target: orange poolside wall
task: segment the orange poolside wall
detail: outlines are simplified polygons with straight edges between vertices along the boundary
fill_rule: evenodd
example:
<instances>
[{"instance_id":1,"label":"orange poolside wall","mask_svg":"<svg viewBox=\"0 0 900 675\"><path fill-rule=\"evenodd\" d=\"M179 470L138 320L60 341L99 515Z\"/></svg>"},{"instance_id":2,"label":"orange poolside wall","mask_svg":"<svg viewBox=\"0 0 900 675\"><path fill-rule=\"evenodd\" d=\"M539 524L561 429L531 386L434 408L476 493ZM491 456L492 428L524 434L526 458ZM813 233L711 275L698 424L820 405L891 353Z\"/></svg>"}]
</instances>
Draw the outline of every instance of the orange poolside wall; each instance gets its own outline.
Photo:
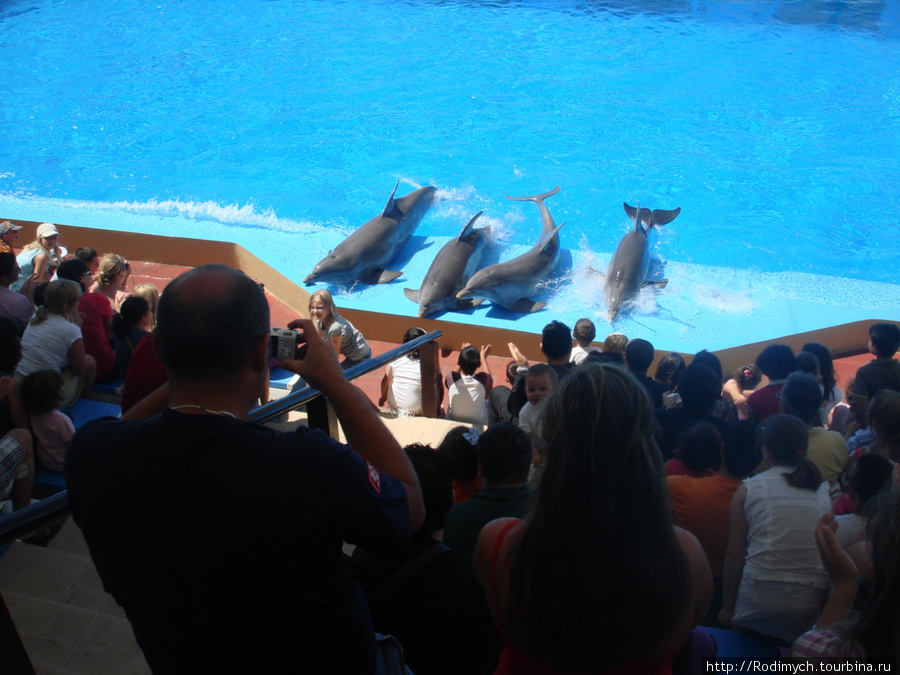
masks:
<instances>
[{"instance_id":1,"label":"orange poolside wall","mask_svg":"<svg viewBox=\"0 0 900 675\"><path fill-rule=\"evenodd\" d=\"M172 265L193 266L214 263L232 266L265 284L266 290L297 311L305 314L310 294L304 287L272 268L242 246L226 242L124 232L57 224L63 242L73 249L79 245L91 246L101 253L114 252L131 259ZM408 326L417 325L428 331L441 330L443 334L439 341L441 348L457 350L464 341L478 345L493 344L493 355L505 357L507 342L514 342L525 354L535 360L540 354L540 335L473 324L460 324L435 319L404 317L366 311L341 308L342 312L368 339L397 344ZM871 319L729 348L716 350L726 374L741 365L754 362L760 351L769 344L784 343L799 351L804 343L814 341L827 345L836 356L844 356L867 351L868 326L880 319ZM0 222L8 219L22 226L18 243L23 246L34 240L37 222L1 217ZM657 346L656 361L669 351L662 344Z\"/></svg>"}]
</instances>

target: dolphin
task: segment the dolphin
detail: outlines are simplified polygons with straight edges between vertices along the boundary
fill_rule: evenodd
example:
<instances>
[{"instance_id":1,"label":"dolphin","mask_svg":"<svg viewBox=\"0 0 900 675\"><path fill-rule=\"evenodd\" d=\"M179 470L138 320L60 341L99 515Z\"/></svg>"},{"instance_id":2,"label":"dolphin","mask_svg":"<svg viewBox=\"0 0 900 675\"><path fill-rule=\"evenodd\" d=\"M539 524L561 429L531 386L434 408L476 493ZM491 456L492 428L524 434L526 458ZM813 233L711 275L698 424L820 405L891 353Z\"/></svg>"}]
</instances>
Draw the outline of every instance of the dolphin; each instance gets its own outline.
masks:
<instances>
[{"instance_id":1,"label":"dolphin","mask_svg":"<svg viewBox=\"0 0 900 675\"><path fill-rule=\"evenodd\" d=\"M529 313L537 311L544 307L546 303L533 301L528 297L545 277L554 270L558 262L560 247L558 232L562 225L557 227L542 200L558 193L558 186L552 190L543 194L521 198L505 197L515 201L534 201L540 210L542 221L542 235L533 248L524 254L508 261L488 266L476 272L469 280L464 289L458 292L456 298L462 298L472 296L487 299L514 312Z\"/></svg>"},{"instance_id":2,"label":"dolphin","mask_svg":"<svg viewBox=\"0 0 900 675\"><path fill-rule=\"evenodd\" d=\"M617 317L623 305L634 300L643 285L651 284L664 288L668 279L648 283L647 276L650 260L651 236L654 226L660 226L671 222L679 215L681 208L670 210L650 210L646 208L636 207L623 203L625 213L635 222L635 228L622 237L608 267L605 277L605 294L608 310L608 316L610 323Z\"/></svg>"},{"instance_id":3,"label":"dolphin","mask_svg":"<svg viewBox=\"0 0 900 675\"><path fill-rule=\"evenodd\" d=\"M419 304L418 317L424 317L439 311L468 308L479 305L483 300L461 300L456 297L456 293L462 290L480 263L490 231L490 227L475 229L474 224L483 212L478 212L468 223L458 237L445 244L435 257L425 276L419 290L404 289L405 296Z\"/></svg>"},{"instance_id":4,"label":"dolphin","mask_svg":"<svg viewBox=\"0 0 900 675\"><path fill-rule=\"evenodd\" d=\"M432 204L436 188L432 186L422 187L404 197L394 200L399 181L382 213L363 225L344 240L316 265L312 272L304 278L303 282L308 285L318 282L329 282L339 284L350 284L360 281L369 284L386 283L400 276L402 272L385 269L390 262L409 240L421 219Z\"/></svg>"}]
</instances>

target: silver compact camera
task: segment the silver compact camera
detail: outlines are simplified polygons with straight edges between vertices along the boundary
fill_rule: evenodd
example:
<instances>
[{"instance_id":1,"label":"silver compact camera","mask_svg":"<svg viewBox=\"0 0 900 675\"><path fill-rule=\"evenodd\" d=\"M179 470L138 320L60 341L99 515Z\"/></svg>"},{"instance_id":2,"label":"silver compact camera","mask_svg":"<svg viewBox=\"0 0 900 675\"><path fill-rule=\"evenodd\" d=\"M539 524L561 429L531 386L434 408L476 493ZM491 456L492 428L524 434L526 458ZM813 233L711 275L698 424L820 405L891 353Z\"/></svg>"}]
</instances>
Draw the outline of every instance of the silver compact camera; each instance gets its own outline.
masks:
<instances>
[{"instance_id":1,"label":"silver compact camera","mask_svg":"<svg viewBox=\"0 0 900 675\"><path fill-rule=\"evenodd\" d=\"M298 358L298 333L292 329L271 328L269 337L268 354L269 359L282 360L293 360Z\"/></svg>"}]
</instances>

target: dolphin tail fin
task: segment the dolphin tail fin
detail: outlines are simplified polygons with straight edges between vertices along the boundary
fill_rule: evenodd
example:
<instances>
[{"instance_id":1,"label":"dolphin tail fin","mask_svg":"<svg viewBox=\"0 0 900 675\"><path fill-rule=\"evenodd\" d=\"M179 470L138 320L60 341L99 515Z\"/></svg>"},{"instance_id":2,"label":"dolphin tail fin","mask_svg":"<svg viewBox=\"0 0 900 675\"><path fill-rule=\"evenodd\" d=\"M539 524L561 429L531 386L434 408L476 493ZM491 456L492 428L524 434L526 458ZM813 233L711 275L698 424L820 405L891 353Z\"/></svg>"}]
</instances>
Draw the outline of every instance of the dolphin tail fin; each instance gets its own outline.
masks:
<instances>
[{"instance_id":1,"label":"dolphin tail fin","mask_svg":"<svg viewBox=\"0 0 900 675\"><path fill-rule=\"evenodd\" d=\"M468 234L472 231L474 224L477 220L483 213L483 211L479 211L479 212L473 216L464 228L460 234L457 239L460 240L464 238Z\"/></svg>"},{"instance_id":2,"label":"dolphin tail fin","mask_svg":"<svg viewBox=\"0 0 900 675\"><path fill-rule=\"evenodd\" d=\"M412 290L405 287L403 290L406 297L413 302L418 303L419 301L419 290Z\"/></svg>"},{"instance_id":3,"label":"dolphin tail fin","mask_svg":"<svg viewBox=\"0 0 900 675\"><path fill-rule=\"evenodd\" d=\"M640 222L648 228L655 226L662 226L672 221L680 214L681 208L679 207L673 210L666 210L656 209L652 211L646 208L641 208L639 202L637 207L633 207L623 202L624 209L629 218L635 221L636 227ZM638 220L638 213L640 213L640 217Z\"/></svg>"},{"instance_id":4,"label":"dolphin tail fin","mask_svg":"<svg viewBox=\"0 0 900 675\"><path fill-rule=\"evenodd\" d=\"M514 201L529 201L540 202L545 199L558 193L561 187L557 186L555 188L549 191L542 194L535 195L523 197L515 197L505 196L506 199Z\"/></svg>"},{"instance_id":5,"label":"dolphin tail fin","mask_svg":"<svg viewBox=\"0 0 900 675\"><path fill-rule=\"evenodd\" d=\"M533 313L539 311L547 304L543 302L536 302L527 298L521 298L507 306L508 310L518 313Z\"/></svg>"},{"instance_id":6,"label":"dolphin tail fin","mask_svg":"<svg viewBox=\"0 0 900 675\"><path fill-rule=\"evenodd\" d=\"M673 210L664 210L656 209L652 211L650 222L650 226L659 226L664 225L672 221L680 214L681 208L679 207Z\"/></svg>"},{"instance_id":7,"label":"dolphin tail fin","mask_svg":"<svg viewBox=\"0 0 900 675\"><path fill-rule=\"evenodd\" d=\"M393 217L392 215L396 208L395 193L399 186L399 180L394 188L382 213L382 217Z\"/></svg>"}]
</instances>

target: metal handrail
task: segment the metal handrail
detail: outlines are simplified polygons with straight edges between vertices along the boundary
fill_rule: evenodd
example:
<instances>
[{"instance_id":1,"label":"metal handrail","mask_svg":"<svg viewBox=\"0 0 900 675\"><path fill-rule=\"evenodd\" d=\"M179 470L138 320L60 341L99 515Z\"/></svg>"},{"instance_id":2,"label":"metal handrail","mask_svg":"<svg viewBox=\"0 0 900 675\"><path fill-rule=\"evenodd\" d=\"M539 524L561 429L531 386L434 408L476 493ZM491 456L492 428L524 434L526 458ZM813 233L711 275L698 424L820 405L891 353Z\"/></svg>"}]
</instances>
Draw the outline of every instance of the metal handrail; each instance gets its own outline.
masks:
<instances>
[{"instance_id":1,"label":"metal handrail","mask_svg":"<svg viewBox=\"0 0 900 675\"><path fill-rule=\"evenodd\" d=\"M47 525L69 512L67 489L53 495L0 519L0 547ZM390 362L410 353L435 340L442 335L442 331L436 330L398 346L387 352L348 369L345 373L346 379L351 380L383 367ZM322 392L307 386L282 398L255 409L248 415L251 421L262 423L275 419L321 396Z\"/></svg>"},{"instance_id":2,"label":"metal handrail","mask_svg":"<svg viewBox=\"0 0 900 675\"><path fill-rule=\"evenodd\" d=\"M402 344L383 354L367 360L348 369L345 373L346 379L351 381L361 376L382 368L389 363L441 337L443 331L435 330ZM307 386L282 398L254 409L249 416L250 421L261 423L268 422L296 409L323 394L311 386Z\"/></svg>"}]
</instances>

